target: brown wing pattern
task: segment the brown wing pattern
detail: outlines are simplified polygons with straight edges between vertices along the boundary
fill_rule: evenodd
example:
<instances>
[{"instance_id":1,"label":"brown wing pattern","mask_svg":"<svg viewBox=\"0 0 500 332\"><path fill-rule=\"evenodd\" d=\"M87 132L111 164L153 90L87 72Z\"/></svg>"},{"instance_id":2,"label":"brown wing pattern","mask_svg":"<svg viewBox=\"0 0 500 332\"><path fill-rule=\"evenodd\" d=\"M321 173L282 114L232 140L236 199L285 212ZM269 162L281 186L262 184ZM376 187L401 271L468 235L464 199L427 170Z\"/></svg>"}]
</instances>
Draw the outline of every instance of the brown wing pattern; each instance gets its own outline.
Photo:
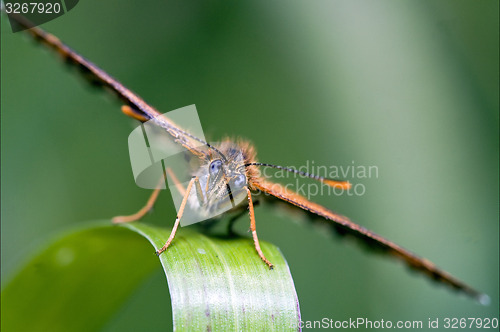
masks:
<instances>
[{"instance_id":1,"label":"brown wing pattern","mask_svg":"<svg viewBox=\"0 0 500 332\"><path fill-rule=\"evenodd\" d=\"M188 133L147 103L135 93L125 87L118 81L94 64L63 43L60 39L38 27L34 27L32 23L20 15L14 14L9 14L9 17L14 20L23 27L27 28L27 32L37 41L55 51L68 63L78 68L85 78L94 85L101 86L109 89L117 95L122 101L128 105L130 110L136 115L125 113L144 122L151 119L155 119L156 124L162 127L180 144L193 153L203 157L207 154L199 149L200 143L207 145L204 141Z\"/></svg>"},{"instance_id":2,"label":"brown wing pattern","mask_svg":"<svg viewBox=\"0 0 500 332\"><path fill-rule=\"evenodd\" d=\"M418 256L413 253L353 222L346 217L335 213L316 203L309 201L304 197L290 190L279 184L258 179L259 180L252 183L253 187L263 192L294 205L309 212L334 222L345 231L367 243L370 245L374 245L382 249L405 262L408 266L421 272L438 282L446 284L457 290L462 292L472 297L481 303L485 303L488 299L487 295L481 293L459 280L455 278L448 273L440 269L434 264L428 260Z\"/></svg>"}]
</instances>

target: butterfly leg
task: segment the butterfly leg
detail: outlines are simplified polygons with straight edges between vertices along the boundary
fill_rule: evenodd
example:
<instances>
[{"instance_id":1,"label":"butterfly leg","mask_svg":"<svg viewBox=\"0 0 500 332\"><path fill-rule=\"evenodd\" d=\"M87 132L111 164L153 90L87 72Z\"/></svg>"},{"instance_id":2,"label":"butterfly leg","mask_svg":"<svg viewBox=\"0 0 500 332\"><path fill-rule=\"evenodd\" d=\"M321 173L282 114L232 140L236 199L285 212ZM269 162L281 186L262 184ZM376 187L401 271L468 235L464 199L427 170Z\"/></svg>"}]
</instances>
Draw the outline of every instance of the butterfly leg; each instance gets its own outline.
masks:
<instances>
[{"instance_id":1,"label":"butterfly leg","mask_svg":"<svg viewBox=\"0 0 500 332\"><path fill-rule=\"evenodd\" d=\"M260 247L259 241L257 236L255 220L253 201L252 202L251 191L247 188L246 187L249 206L250 226L250 230L251 230L255 248L259 256L269 267L271 269L273 268L273 264L270 263L265 257Z\"/></svg>"},{"instance_id":2,"label":"butterfly leg","mask_svg":"<svg viewBox=\"0 0 500 332\"><path fill-rule=\"evenodd\" d=\"M111 219L113 223L122 223L135 221L140 219L148 212L152 209L156 201L160 191L161 187L164 182L164 178L162 177L159 182L157 186L151 195L147 202L145 206L136 213L131 215L125 216L117 216ZM166 172L173 182L179 192L184 196L186 190L175 175L171 169L167 167ZM126 105L122 107L127 107Z\"/></svg>"},{"instance_id":3,"label":"butterfly leg","mask_svg":"<svg viewBox=\"0 0 500 332\"><path fill-rule=\"evenodd\" d=\"M184 187L172 170L171 168L167 167L166 169L166 173L172 181L176 187L176 188L182 196L185 196L186 189Z\"/></svg>"},{"instance_id":4,"label":"butterfly leg","mask_svg":"<svg viewBox=\"0 0 500 332\"><path fill-rule=\"evenodd\" d=\"M170 235L167 241L162 248L155 252L158 256L159 255L167 249L173 240L175 236L178 227L181 219L192 187L195 182L198 181L198 177L193 177L190 181L188 185L184 196L178 211L177 217Z\"/></svg>"},{"instance_id":5,"label":"butterfly leg","mask_svg":"<svg viewBox=\"0 0 500 332\"><path fill-rule=\"evenodd\" d=\"M122 112L126 115L138 120L142 122L145 122L149 120L149 119L144 116L137 111L134 110L134 109L127 105L123 105L121 108Z\"/></svg>"},{"instance_id":6,"label":"butterfly leg","mask_svg":"<svg viewBox=\"0 0 500 332\"><path fill-rule=\"evenodd\" d=\"M115 223L123 223L135 221L141 219L145 214L151 210L155 203L157 199L162 186L164 182L164 178L162 177L159 182L157 186L149 198L145 206L140 209L137 213L131 215L123 216L117 216L112 218L112 222Z\"/></svg>"}]
</instances>

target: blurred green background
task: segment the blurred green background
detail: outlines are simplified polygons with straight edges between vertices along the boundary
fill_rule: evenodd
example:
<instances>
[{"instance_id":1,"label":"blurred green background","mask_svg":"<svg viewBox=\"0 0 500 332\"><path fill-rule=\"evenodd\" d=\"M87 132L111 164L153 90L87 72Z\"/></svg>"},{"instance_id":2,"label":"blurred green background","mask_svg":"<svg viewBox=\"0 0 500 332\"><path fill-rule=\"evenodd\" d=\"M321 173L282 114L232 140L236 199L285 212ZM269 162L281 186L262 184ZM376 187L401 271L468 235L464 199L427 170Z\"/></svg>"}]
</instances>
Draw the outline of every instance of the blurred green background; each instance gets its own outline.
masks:
<instances>
[{"instance_id":1,"label":"blurred green background","mask_svg":"<svg viewBox=\"0 0 500 332\"><path fill-rule=\"evenodd\" d=\"M303 320L365 318L373 320L423 320L450 317L498 317L499 307L499 64L499 1L246 1L242 2L114 1L101 2L86 0L65 15L43 26L164 112L195 103L207 138L214 141L226 135L248 138L256 145L259 161L297 167L314 160L315 165L377 165L379 178L351 180L366 186L365 196L318 196L314 200L426 258L491 296L491 306L485 307L422 278L388 258L372 254L351 243L264 204L256 209L259 237L279 246L289 263L299 297ZM12 34L7 20L2 16L1 45L2 213L1 236L2 286L18 267L56 233L87 221L133 212L145 202L150 192L134 185L126 140L135 123L122 115L115 99L91 87L22 33ZM167 283L158 264L158 272L138 289L105 330L159 330L171 328ZM171 226L175 214L169 193L164 193L146 222ZM242 217L236 228L245 235L249 221Z\"/></svg>"}]
</instances>

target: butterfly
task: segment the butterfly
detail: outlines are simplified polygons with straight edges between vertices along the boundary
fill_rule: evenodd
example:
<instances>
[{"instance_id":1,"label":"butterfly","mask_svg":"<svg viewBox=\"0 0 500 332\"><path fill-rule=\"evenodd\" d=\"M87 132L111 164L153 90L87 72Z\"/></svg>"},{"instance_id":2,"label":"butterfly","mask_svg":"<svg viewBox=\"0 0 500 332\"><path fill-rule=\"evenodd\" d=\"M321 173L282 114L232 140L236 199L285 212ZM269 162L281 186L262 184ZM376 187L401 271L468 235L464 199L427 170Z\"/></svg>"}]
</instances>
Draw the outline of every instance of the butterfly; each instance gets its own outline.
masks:
<instances>
[{"instance_id":1,"label":"butterfly","mask_svg":"<svg viewBox=\"0 0 500 332\"><path fill-rule=\"evenodd\" d=\"M235 197L243 197L248 207L251 232L256 252L262 261L272 270L273 264L266 257L260 246L257 234L254 204L252 194L263 193L268 197L294 206L305 211L312 216L328 222L340 233L350 235L373 247L378 249L403 261L410 267L439 282L468 295L483 304L488 302L488 296L480 292L441 269L431 262L355 223L348 218L332 211L289 189L285 186L262 177L259 170L266 167L277 169L311 179L333 188L348 189L352 186L348 181L334 180L286 167L259 162L254 147L247 140L227 138L216 144L211 144L184 129L167 116L161 113L104 71L59 40L58 38L38 27L34 27L20 15L10 15L35 39L56 52L67 62L78 68L85 78L94 85L104 87L113 92L123 103L121 109L123 113L143 123L152 123L162 130L177 144L183 147L188 154L197 161L197 167L192 171L189 183L185 187L168 168L164 169L164 177L170 176L182 197L170 236L164 246L155 252L159 255L165 252L174 240L179 225L186 209L209 210L223 201L228 202L236 209ZM112 219L114 223L132 222L141 218L152 208L160 192L160 185L153 191L145 206L135 214L127 216L119 216ZM162 178L160 183L166 179Z\"/></svg>"}]
</instances>

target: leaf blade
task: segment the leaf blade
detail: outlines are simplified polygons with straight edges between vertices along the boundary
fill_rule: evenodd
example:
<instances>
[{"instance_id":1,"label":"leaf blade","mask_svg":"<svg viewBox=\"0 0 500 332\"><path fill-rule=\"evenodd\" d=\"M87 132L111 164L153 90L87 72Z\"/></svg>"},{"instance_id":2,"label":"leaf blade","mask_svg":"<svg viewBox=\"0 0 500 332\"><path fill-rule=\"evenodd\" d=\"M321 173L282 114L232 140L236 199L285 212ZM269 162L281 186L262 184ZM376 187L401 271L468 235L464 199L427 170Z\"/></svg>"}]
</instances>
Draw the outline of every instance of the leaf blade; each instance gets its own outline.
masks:
<instances>
[{"instance_id":1,"label":"leaf blade","mask_svg":"<svg viewBox=\"0 0 500 332\"><path fill-rule=\"evenodd\" d=\"M269 270L256 254L252 240L247 238L225 239L210 237L181 228L168 251L159 256L168 279L172 303L175 330L193 329L198 330L249 330L297 330L300 314L298 299L288 265L278 248L265 242L261 242L262 249L267 257L275 266L273 270ZM164 229L151 230L151 226L139 223L123 225L140 233L153 235L147 238L156 249L160 248L168 238L170 230ZM193 323L192 311L199 313L198 319ZM200 301L194 304L193 300Z\"/></svg>"},{"instance_id":2,"label":"leaf blade","mask_svg":"<svg viewBox=\"0 0 500 332\"><path fill-rule=\"evenodd\" d=\"M138 234L146 238L158 249L168 237L170 230L139 223L133 223L113 228L108 221L89 223L86 228L67 234L55 240L28 262L10 281L2 291L2 329L20 331L81 331L98 330L104 326L138 285L158 267L154 251ZM264 242L260 244L268 257L276 266L271 272L255 253L251 239L219 239L182 229L167 252L161 255L160 259L167 277L172 303L175 330L179 331L204 329L221 330L297 330L300 314L297 296L288 267L278 248Z\"/></svg>"}]
</instances>

